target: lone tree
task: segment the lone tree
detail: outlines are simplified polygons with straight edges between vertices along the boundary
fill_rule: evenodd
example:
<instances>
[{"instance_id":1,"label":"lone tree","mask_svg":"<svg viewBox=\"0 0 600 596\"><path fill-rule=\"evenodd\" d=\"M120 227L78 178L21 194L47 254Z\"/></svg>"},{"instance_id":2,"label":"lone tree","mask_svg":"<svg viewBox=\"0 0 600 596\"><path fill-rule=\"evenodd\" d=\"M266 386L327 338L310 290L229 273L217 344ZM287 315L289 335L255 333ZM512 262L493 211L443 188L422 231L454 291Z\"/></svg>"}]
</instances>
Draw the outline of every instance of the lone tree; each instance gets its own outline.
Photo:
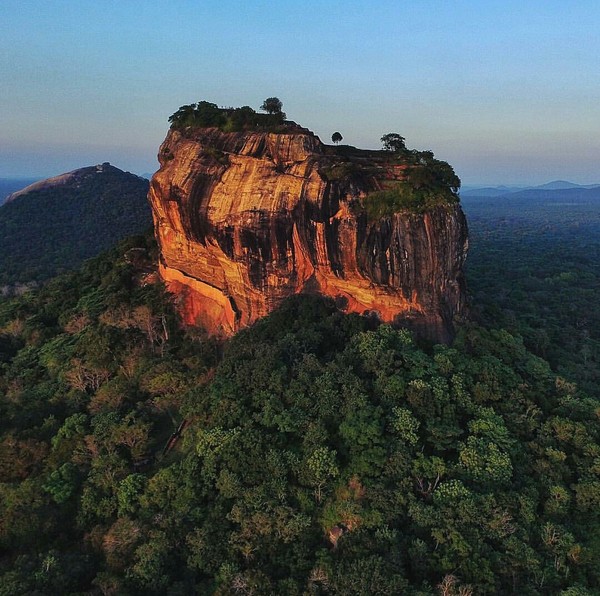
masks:
<instances>
[{"instance_id":1,"label":"lone tree","mask_svg":"<svg viewBox=\"0 0 600 596\"><path fill-rule=\"evenodd\" d=\"M283 103L276 97L271 97L266 99L265 99L263 103L260 108L261 110L265 111L270 114L278 114L282 113Z\"/></svg>"},{"instance_id":2,"label":"lone tree","mask_svg":"<svg viewBox=\"0 0 600 596\"><path fill-rule=\"evenodd\" d=\"M383 144L383 149L387 151L394 152L398 153L406 150L405 138L397 133L389 133L381 136L381 141Z\"/></svg>"},{"instance_id":3,"label":"lone tree","mask_svg":"<svg viewBox=\"0 0 600 596\"><path fill-rule=\"evenodd\" d=\"M331 138L332 142L336 144L336 145L343 140L341 133L337 132L337 131L333 133Z\"/></svg>"}]
</instances>

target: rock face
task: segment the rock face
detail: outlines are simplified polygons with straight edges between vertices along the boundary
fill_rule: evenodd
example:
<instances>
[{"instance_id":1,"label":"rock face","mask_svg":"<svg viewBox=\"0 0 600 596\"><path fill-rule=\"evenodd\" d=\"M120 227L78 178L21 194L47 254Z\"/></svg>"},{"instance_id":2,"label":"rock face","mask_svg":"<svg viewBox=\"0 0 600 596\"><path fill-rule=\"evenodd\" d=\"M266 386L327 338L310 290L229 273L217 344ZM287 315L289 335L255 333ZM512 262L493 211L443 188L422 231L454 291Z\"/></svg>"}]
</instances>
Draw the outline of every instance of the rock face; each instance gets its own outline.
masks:
<instances>
[{"instance_id":1,"label":"rock face","mask_svg":"<svg viewBox=\"0 0 600 596\"><path fill-rule=\"evenodd\" d=\"M452 318L463 310L464 288L462 269L467 247L467 227L459 204L437 206L421 213L405 211L370 220L363 206L370 192L380 190L391 181L403 179L403 168L381 152L324 146L312 132L290 124L283 132L223 132L214 127L170 131L159 152L160 169L152 178L149 194L160 251L159 271L170 291L174 293L186 323L203 325L211 334L230 335L269 313L290 295L302 292L319 293L334 298L339 308L347 312L370 313L387 322L402 322L433 340L446 341L452 336Z\"/></svg>"}]
</instances>

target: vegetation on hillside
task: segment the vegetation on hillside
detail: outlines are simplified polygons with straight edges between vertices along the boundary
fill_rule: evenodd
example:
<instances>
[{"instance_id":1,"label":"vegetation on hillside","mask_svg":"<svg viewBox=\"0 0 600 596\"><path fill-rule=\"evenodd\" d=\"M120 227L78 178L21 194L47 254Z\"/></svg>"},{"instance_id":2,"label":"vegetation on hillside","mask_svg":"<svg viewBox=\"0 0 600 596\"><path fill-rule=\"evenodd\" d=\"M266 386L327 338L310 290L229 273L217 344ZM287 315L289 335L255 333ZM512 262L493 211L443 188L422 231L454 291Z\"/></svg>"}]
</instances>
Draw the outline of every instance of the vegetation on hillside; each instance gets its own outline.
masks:
<instances>
[{"instance_id":1,"label":"vegetation on hillside","mask_svg":"<svg viewBox=\"0 0 600 596\"><path fill-rule=\"evenodd\" d=\"M349 146L329 147L329 154L337 157L330 165L321 168L320 173L329 181L335 181L351 188L372 185L374 180L383 185L382 189L369 192L361 202L370 220L376 220L383 217L389 217L398 212L422 213L437 206L449 206L459 202L459 192L461 181L447 162L436 159L431 151L422 151L407 149L404 145L404 141L401 136L403 146L393 150L389 149L378 151L359 150Z\"/></svg>"},{"instance_id":2,"label":"vegetation on hillside","mask_svg":"<svg viewBox=\"0 0 600 596\"><path fill-rule=\"evenodd\" d=\"M387 594L438 595L503 594L583 596L596 593L600 578L600 313L596 305L600 284L600 212L597 201L464 200L470 224L472 250L467 265L475 322L463 324L452 346L421 345L406 331L337 312L330 301L306 296L292 298L270 316L221 345L207 338L200 329L183 328L152 268L158 257L151 236L130 238L115 249L21 297L0 300L0 594ZM389 133L386 164L403 166L407 179L364 199L371 218L456 202L460 182L449 165L427 152L409 151L398 133ZM366 174L354 148L331 147L343 159L322 173L333 181ZM87 236L101 236L97 206L104 195L96 189L85 204L97 221ZM29 216L48 212L48 199L31 196ZM61 195L68 215L81 217L76 196ZM0 255L20 255L10 242ZM242 129L257 123L238 114ZM47 221L39 236L54 238ZM216 116L209 104L202 117ZM222 127L233 126L230 112Z\"/></svg>"},{"instance_id":3,"label":"vegetation on hillside","mask_svg":"<svg viewBox=\"0 0 600 596\"><path fill-rule=\"evenodd\" d=\"M419 182L408 173L406 180L392 184L386 189L369 193L363 201L364 207L370 220L376 220L383 217L389 217L399 212L423 213L435 207L452 205L459 203L459 197L447 184L436 179L436 171L423 169L418 171L419 177L423 182ZM426 174L428 179L425 183L423 174Z\"/></svg>"},{"instance_id":4,"label":"vegetation on hillside","mask_svg":"<svg viewBox=\"0 0 600 596\"><path fill-rule=\"evenodd\" d=\"M0 206L4 203L5 199L11 194L22 189L39 180L39 178L0 178Z\"/></svg>"},{"instance_id":5,"label":"vegetation on hillside","mask_svg":"<svg viewBox=\"0 0 600 596\"><path fill-rule=\"evenodd\" d=\"M83 169L84 173L66 184L30 192L0 207L0 286L12 286L18 282L39 281L46 280L62 272L78 267L85 260L100 253L129 235L147 230L152 222L150 208L147 201L148 181L105 164L101 172L97 172L95 167Z\"/></svg>"},{"instance_id":6,"label":"vegetation on hillside","mask_svg":"<svg viewBox=\"0 0 600 596\"><path fill-rule=\"evenodd\" d=\"M405 138L397 133L389 133L381 137L384 151L388 153L393 164L403 167L403 180L386 184L387 188L369 193L363 202L369 218L373 220L390 216L397 212L406 211L419 214L438 206L446 206L458 203L461 181L448 163L434 158L433 152L406 149Z\"/></svg>"},{"instance_id":7,"label":"vegetation on hillside","mask_svg":"<svg viewBox=\"0 0 600 596\"><path fill-rule=\"evenodd\" d=\"M505 331L465 325L452 346L420 347L407 332L336 312L328 301L297 296L261 322L230 340L223 351L195 330L181 331L168 299L158 285L146 283L141 273L156 257L149 238L137 238L86 264L81 271L57 278L40 291L0 304L0 594L76 593L93 589L105 594L499 594L591 594L600 581L600 431L597 420L600 403L526 349L521 339Z\"/></svg>"}]
</instances>

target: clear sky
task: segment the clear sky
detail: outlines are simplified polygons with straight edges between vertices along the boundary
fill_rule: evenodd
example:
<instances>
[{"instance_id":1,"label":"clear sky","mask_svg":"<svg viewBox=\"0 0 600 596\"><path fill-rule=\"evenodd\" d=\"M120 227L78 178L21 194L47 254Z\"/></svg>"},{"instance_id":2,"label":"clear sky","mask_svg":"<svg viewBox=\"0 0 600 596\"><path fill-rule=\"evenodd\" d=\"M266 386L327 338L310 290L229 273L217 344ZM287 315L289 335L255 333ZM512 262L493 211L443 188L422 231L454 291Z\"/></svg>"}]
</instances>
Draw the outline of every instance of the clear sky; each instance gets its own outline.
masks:
<instances>
[{"instance_id":1,"label":"clear sky","mask_svg":"<svg viewBox=\"0 0 600 596\"><path fill-rule=\"evenodd\" d=\"M400 132L410 148L429 149L452 165L465 184L537 184L560 178L579 183L600 183L600 2L596 0L559 1L551 0L379 0L375 1L299 0L0 0L0 176L48 176L105 161L135 173L152 172L158 167L155 155L168 127L167 117L182 105L204 99L225 106L251 105L257 109L266 97L279 96L289 117L313 130L327 143L333 131L341 131L345 143L377 149L382 133Z\"/></svg>"}]
</instances>

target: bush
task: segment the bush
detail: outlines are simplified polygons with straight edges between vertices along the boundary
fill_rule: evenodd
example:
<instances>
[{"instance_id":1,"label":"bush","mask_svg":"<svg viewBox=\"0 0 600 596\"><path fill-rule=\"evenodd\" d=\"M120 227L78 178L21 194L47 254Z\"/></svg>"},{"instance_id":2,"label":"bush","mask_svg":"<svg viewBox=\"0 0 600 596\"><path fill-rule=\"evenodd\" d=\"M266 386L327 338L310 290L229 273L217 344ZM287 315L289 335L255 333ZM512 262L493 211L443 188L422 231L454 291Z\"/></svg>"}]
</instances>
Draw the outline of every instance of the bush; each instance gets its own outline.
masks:
<instances>
[{"instance_id":1,"label":"bush","mask_svg":"<svg viewBox=\"0 0 600 596\"><path fill-rule=\"evenodd\" d=\"M363 204L369 220L375 220L384 217L388 217L398 212L406 211L414 213L422 213L435 207L452 205L458 202L458 197L448 189L441 188L436 190L424 189L416 189L407 181L396 184L388 189L371 193L365 198Z\"/></svg>"},{"instance_id":2,"label":"bush","mask_svg":"<svg viewBox=\"0 0 600 596\"><path fill-rule=\"evenodd\" d=\"M259 114L249 106L243 106L239 108L219 108L216 104L204 101L194 104L184 105L168 118L172 129L199 128L218 128L225 132L237 132L250 129L259 129L274 132L284 124L285 114L281 112L276 112L264 114Z\"/></svg>"}]
</instances>

